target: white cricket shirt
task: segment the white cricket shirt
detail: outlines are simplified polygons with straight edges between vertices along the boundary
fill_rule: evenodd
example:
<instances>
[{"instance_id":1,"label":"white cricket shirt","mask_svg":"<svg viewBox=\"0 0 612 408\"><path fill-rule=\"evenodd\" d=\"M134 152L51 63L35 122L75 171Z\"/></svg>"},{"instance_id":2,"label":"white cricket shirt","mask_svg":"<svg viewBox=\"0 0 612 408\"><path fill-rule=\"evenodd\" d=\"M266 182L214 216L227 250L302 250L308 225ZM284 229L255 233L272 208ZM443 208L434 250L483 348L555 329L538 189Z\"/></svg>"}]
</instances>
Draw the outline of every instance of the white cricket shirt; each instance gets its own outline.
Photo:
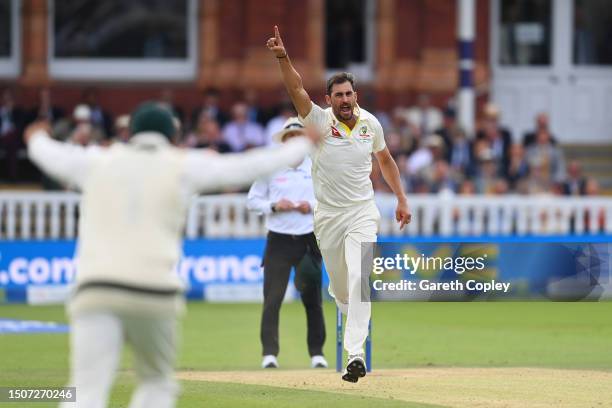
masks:
<instances>
[{"instance_id":1,"label":"white cricket shirt","mask_svg":"<svg viewBox=\"0 0 612 408\"><path fill-rule=\"evenodd\" d=\"M315 200L311 174L311 160L307 157L297 168L288 167L275 173L268 178L256 181L251 187L248 194L247 207L251 210L267 216L266 226L268 230L278 233L296 235L303 235L313 232L313 212ZM308 201L312 212L305 214L295 211L271 212L271 205L282 199L286 199L296 203L300 201Z\"/></svg>"},{"instance_id":2,"label":"white cricket shirt","mask_svg":"<svg viewBox=\"0 0 612 408\"><path fill-rule=\"evenodd\" d=\"M331 107L324 109L313 103L311 110L307 116L302 119L305 125L314 127L323 134L323 139L312 155L312 174L315 196L318 202L328 206L337 207L348 207L369 200L373 199L374 194L370 176L372 168L372 154L383 150L386 146L382 127L374 115L359 107L354 108L358 119L354 127L350 129L336 118Z\"/></svg>"}]
</instances>

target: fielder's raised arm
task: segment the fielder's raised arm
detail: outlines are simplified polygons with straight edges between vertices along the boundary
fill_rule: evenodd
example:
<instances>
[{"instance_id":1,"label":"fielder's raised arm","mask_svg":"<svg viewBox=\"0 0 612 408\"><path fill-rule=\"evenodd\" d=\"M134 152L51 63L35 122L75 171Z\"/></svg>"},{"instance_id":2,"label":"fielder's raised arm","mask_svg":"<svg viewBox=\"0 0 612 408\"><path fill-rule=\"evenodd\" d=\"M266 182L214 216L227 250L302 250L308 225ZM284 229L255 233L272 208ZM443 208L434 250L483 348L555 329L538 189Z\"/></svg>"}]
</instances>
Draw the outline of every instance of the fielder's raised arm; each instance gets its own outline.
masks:
<instances>
[{"instance_id":1,"label":"fielder's raised arm","mask_svg":"<svg viewBox=\"0 0 612 408\"><path fill-rule=\"evenodd\" d=\"M217 155L206 154L201 152L188 152L187 157L187 176L193 189L199 193L214 191L224 187L241 187L249 184L261 177L287 166L297 166L309 152L313 146L318 143L319 133L312 132L305 136L301 136L282 145L272 148L259 148L240 153ZM201 170L206 167L205 173Z\"/></svg>"},{"instance_id":2,"label":"fielder's raised arm","mask_svg":"<svg viewBox=\"0 0 612 408\"><path fill-rule=\"evenodd\" d=\"M51 129L49 123L44 122L34 122L25 129L24 136L24 141L27 147L28 155L29 159L54 179L59 182L72 187L81 188L87 175L92 160L100 150L92 146L87 148L57 141L51 138Z\"/></svg>"},{"instance_id":3,"label":"fielder's raised arm","mask_svg":"<svg viewBox=\"0 0 612 408\"><path fill-rule=\"evenodd\" d=\"M291 62L283 43L277 26L274 26L274 37L267 39L267 46L274 54L278 60L281 71L284 84L296 110L300 117L304 118L308 115L311 109L312 103L310 98L303 86L300 74L296 71Z\"/></svg>"}]
</instances>

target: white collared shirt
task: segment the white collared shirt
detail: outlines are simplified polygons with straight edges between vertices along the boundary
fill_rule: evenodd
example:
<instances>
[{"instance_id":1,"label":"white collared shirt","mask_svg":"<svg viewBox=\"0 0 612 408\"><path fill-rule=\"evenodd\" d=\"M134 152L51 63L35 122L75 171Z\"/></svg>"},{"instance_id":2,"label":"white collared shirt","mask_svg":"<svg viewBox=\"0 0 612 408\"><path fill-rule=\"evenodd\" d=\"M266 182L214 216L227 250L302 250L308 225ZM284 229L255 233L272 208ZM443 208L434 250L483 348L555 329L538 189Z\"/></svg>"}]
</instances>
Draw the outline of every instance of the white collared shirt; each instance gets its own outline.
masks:
<instances>
[{"instance_id":1,"label":"white collared shirt","mask_svg":"<svg viewBox=\"0 0 612 408\"><path fill-rule=\"evenodd\" d=\"M313 232L313 212L315 201L311 173L311 158L306 158L297 168L288 167L275 173L269 178L256 181L251 187L248 194L247 205L250 210L267 215L266 226L270 231L283 234L300 235L307 234ZM282 199L286 199L293 202L306 201L310 204L311 212L306 214L296 211L272 212L271 206Z\"/></svg>"},{"instance_id":2,"label":"white collared shirt","mask_svg":"<svg viewBox=\"0 0 612 408\"><path fill-rule=\"evenodd\" d=\"M306 125L313 127L323 134L323 138L312 155L312 174L316 199L319 203L334 207L347 207L373 199L374 194L370 176L372 169L372 154L383 150L386 146L382 127L375 117L364 109L356 107L355 112L359 117L352 130L337 119L333 113L331 108L323 109L313 103L310 112L303 120Z\"/></svg>"}]
</instances>

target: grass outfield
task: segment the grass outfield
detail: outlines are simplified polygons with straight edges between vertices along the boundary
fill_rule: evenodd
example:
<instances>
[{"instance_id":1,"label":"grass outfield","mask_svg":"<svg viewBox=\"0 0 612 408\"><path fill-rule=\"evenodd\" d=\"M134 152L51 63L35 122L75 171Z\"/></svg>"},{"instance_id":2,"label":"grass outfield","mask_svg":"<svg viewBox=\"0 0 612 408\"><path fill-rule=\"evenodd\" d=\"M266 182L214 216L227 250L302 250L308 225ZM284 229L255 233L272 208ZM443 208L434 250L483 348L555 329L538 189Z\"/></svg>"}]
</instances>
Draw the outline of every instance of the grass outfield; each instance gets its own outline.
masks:
<instances>
[{"instance_id":1,"label":"grass outfield","mask_svg":"<svg viewBox=\"0 0 612 408\"><path fill-rule=\"evenodd\" d=\"M308 367L305 334L305 317L301 303L283 305L281 320L281 370L267 378L260 368L260 349L258 331L261 306L249 304L219 304L191 303L184 322L179 362L183 390L179 407L246 407L317 406L332 403L385 407L480 406L476 404L457 405L448 400L422 398L419 380L434 383L438 380L452 383L461 378L472 378L470 384L480 384L482 389L502 390L504 378L514 382L525 373L525 387L533 386L538 378L559 378L558 384L563 385L568 378L562 373L572 373L594 385L604 376L612 375L612 302L596 303L378 303L373 305L373 356L374 374L355 386L342 384L333 370L295 372ZM0 335L0 386L24 386L63 385L67 379L68 355L68 336L63 334L30 334L26 335ZM33 307L17 305L0 305L0 317L49 321L66 321L62 307ZM135 381L130 368L130 355L126 353L111 401L113 407L127 406ZM325 351L331 365L334 361L335 309L328 303L325 310L328 335ZM598 395L603 392L612 395L612 384L606 389L586 388L577 405L569 394L570 406L601 406ZM404 389L399 401L392 393L383 393L384 384ZM520 370L521 367L547 368L552 370ZM411 402L409 384L414 387L415 400ZM516 406L548 406L529 405L530 401L519 401ZM224 371L229 375L205 373L199 371ZM482 381L495 381L489 386L477 382ZM503 370L473 370L489 367ZM546 390L546 382L538 386ZM520 395L529 395L529 388ZM599 378L590 379L592 372ZM384 369L413 369L398 371ZM54 405L35 404L39 407Z\"/></svg>"}]
</instances>

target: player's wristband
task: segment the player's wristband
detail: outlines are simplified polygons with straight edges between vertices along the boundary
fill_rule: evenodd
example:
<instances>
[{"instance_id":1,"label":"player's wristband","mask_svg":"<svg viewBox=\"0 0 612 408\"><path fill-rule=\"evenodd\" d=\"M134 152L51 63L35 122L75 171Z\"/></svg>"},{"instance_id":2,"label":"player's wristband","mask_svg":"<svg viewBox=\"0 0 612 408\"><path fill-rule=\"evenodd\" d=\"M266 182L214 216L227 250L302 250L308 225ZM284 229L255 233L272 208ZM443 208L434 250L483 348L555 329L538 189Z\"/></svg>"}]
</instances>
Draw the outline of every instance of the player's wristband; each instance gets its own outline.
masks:
<instances>
[{"instance_id":1,"label":"player's wristband","mask_svg":"<svg viewBox=\"0 0 612 408\"><path fill-rule=\"evenodd\" d=\"M285 55L278 57L278 56L275 58L280 59L287 58L287 53L283 54Z\"/></svg>"}]
</instances>

